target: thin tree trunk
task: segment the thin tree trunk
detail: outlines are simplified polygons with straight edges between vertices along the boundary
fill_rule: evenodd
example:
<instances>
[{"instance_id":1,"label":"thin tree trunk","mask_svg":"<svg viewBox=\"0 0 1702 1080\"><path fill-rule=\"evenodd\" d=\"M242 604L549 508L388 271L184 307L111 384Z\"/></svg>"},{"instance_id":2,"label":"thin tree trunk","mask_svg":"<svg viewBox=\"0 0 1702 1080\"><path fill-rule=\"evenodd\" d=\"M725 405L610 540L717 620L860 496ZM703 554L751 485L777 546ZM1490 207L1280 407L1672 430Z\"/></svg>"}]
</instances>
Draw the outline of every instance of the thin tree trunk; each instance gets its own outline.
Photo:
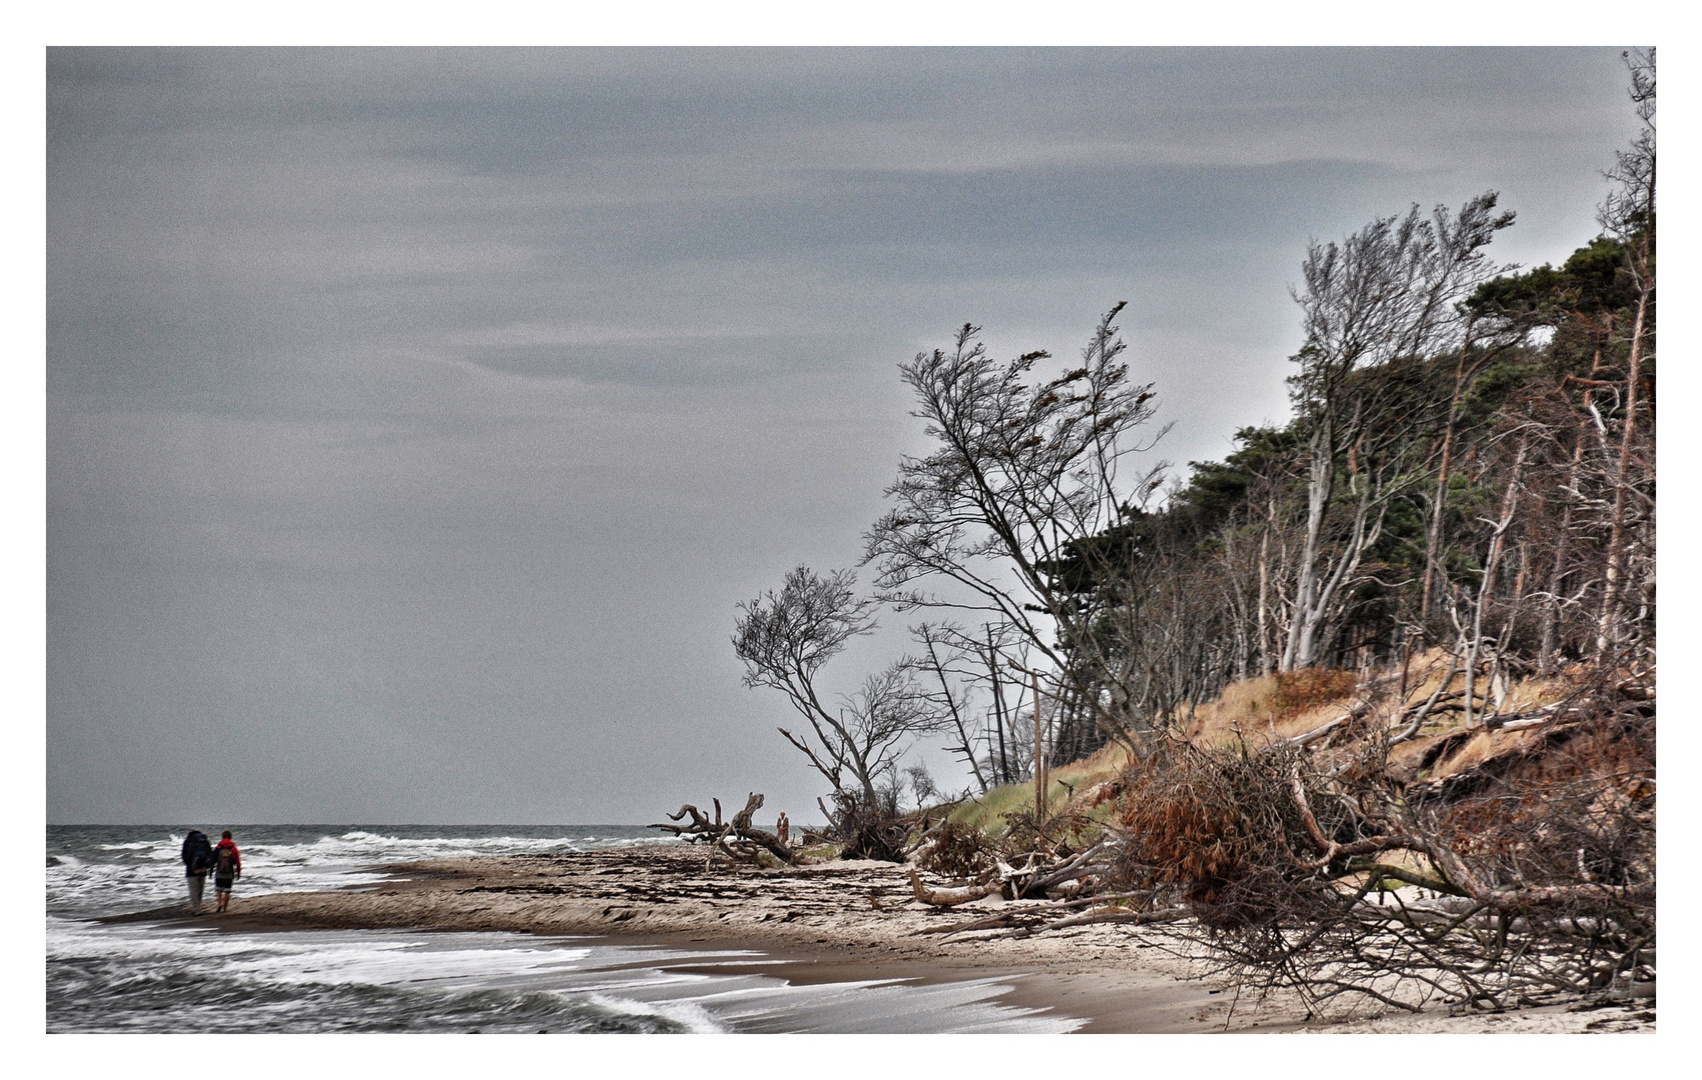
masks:
<instances>
[{"instance_id":1,"label":"thin tree trunk","mask_svg":"<svg viewBox=\"0 0 1702 1080\"><path fill-rule=\"evenodd\" d=\"M1459 405L1466 379L1466 361L1470 345L1470 325L1460 352L1445 426L1436 492L1433 501L1431 519L1428 528L1424 576L1421 597L1420 625L1427 627L1437 569L1446 499L1447 486L1450 478L1454 437L1457 423Z\"/></svg>"},{"instance_id":2,"label":"thin tree trunk","mask_svg":"<svg viewBox=\"0 0 1702 1080\"><path fill-rule=\"evenodd\" d=\"M1045 811L1044 788L1044 759L1043 755L1039 681L1038 672L1030 671L1033 690L1034 749L1035 815L1036 823L1043 822Z\"/></svg>"},{"instance_id":3,"label":"thin tree trunk","mask_svg":"<svg viewBox=\"0 0 1702 1080\"><path fill-rule=\"evenodd\" d=\"M1314 586L1316 593L1313 610L1308 613L1295 663L1296 667L1310 666L1316 662L1323 647L1334 635L1322 633L1330 607L1343 584L1358 566L1365 550L1380 535L1382 518L1381 512L1376 525L1370 524L1371 486L1368 478L1361 488L1349 540L1328 580Z\"/></svg>"},{"instance_id":4,"label":"thin tree trunk","mask_svg":"<svg viewBox=\"0 0 1702 1080\"><path fill-rule=\"evenodd\" d=\"M1583 455L1587 442L1586 431L1579 429L1563 495L1565 501L1547 590L1550 598L1545 612L1543 630L1538 659L1538 674L1546 676L1552 673L1558 650L1558 629L1562 590L1568 571L1566 563L1570 545L1570 534ZM1602 365L1603 350L1598 340L1589 377L1594 380ZM1591 411L1595 389L1589 386L1584 393L1585 412Z\"/></svg>"},{"instance_id":5,"label":"thin tree trunk","mask_svg":"<svg viewBox=\"0 0 1702 1080\"><path fill-rule=\"evenodd\" d=\"M1558 630L1561 602L1561 591L1568 572L1567 561L1576 489L1585 441L1585 433L1579 432L1563 495L1564 503L1547 590L1550 597L1545 612L1538 658L1538 674L1545 677L1553 671L1558 645Z\"/></svg>"},{"instance_id":6,"label":"thin tree trunk","mask_svg":"<svg viewBox=\"0 0 1702 1080\"><path fill-rule=\"evenodd\" d=\"M1319 559L1323 526L1334 484L1334 454L1333 419L1326 410L1312 436L1308 485L1308 515L1306 536L1300 556L1293 615L1280 667L1281 671L1290 671L1310 661L1300 659L1303 637L1310 646L1317 577L1317 563Z\"/></svg>"},{"instance_id":7,"label":"thin tree trunk","mask_svg":"<svg viewBox=\"0 0 1702 1080\"><path fill-rule=\"evenodd\" d=\"M1629 470L1634 438L1640 376L1641 348L1649 290L1646 286L1640 293L1631 342L1622 439L1616 475L1614 504L1611 522L1604 599L1596 652L1598 662L1605 656L1617 636L1619 590L1623 573L1624 519Z\"/></svg>"},{"instance_id":8,"label":"thin tree trunk","mask_svg":"<svg viewBox=\"0 0 1702 1080\"><path fill-rule=\"evenodd\" d=\"M972 744L943 666L938 658L934 641L925 632L924 636L927 648L929 665L940 682L942 693L959 737L959 745L970 766L977 785L984 794L988 789L988 783L984 778L972 748Z\"/></svg>"},{"instance_id":9,"label":"thin tree trunk","mask_svg":"<svg viewBox=\"0 0 1702 1080\"><path fill-rule=\"evenodd\" d=\"M1267 617L1269 586L1269 565L1268 554L1270 531L1268 527L1261 538L1258 567L1259 585L1257 622L1259 661L1259 673L1261 677L1270 674L1272 667ZM1272 515L1274 519L1274 499L1272 505Z\"/></svg>"},{"instance_id":10,"label":"thin tree trunk","mask_svg":"<svg viewBox=\"0 0 1702 1080\"><path fill-rule=\"evenodd\" d=\"M1504 496L1501 514L1493 535L1473 615L1472 633L1466 669L1465 706L1465 722L1467 727L1471 727L1473 704L1473 681L1482 646L1482 624L1484 612L1493 589L1495 577L1504 547L1504 540L1517 505L1520 476L1528 444L1522 440L1516 455L1507 489Z\"/></svg>"},{"instance_id":11,"label":"thin tree trunk","mask_svg":"<svg viewBox=\"0 0 1702 1080\"><path fill-rule=\"evenodd\" d=\"M988 639L988 669L990 674L995 715L995 725L997 732L999 761L998 776L1000 784L1009 784L1012 779L1005 737L1005 711L1001 685L998 674L998 658L994 648L990 624L986 628Z\"/></svg>"}]
</instances>

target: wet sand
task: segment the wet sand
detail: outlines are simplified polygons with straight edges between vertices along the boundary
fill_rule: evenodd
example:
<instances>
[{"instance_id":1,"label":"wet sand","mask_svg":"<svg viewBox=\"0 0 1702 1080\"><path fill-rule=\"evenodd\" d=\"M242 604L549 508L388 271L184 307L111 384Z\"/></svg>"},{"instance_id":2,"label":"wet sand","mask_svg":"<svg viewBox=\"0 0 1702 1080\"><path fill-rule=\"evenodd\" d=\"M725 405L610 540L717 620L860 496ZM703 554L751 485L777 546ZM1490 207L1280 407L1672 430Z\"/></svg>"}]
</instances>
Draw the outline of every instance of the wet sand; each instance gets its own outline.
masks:
<instances>
[{"instance_id":1,"label":"wet sand","mask_svg":"<svg viewBox=\"0 0 1702 1080\"><path fill-rule=\"evenodd\" d=\"M781 870L708 864L701 848L654 846L557 855L437 860L386 867L391 881L334 892L242 895L239 887L229 914L192 916L175 907L117 917L113 921L211 922L230 931L361 928L396 928L595 936L615 943L704 952L703 961L672 961L659 965L671 970L725 974L730 966L803 984L897 978L922 985L992 977L1012 987L1000 1002L1087 1018L1085 1033L1316 1031L1515 1031L1654 1030L1652 1004L1574 1011L1562 1006L1486 1016L1447 1017L1445 1011L1379 1016L1363 1008L1359 1017L1307 1021L1298 1000L1240 998L1180 954L1185 946L1171 929L1110 924L1077 926L1020 938L988 931L948 934L928 932L997 914L1006 902L990 898L943 912L915 901L904 868L886 863L838 861ZM725 950L748 950L761 956L728 959Z\"/></svg>"}]
</instances>

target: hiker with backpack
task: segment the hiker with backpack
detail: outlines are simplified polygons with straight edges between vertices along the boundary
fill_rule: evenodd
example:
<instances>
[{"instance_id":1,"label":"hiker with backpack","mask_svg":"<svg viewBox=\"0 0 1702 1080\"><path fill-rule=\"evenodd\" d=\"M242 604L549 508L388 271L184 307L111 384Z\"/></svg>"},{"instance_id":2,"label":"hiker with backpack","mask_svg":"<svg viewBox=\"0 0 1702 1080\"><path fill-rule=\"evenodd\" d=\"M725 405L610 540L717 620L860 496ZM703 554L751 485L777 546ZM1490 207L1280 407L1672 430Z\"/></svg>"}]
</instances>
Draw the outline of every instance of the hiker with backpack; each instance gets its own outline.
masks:
<instances>
[{"instance_id":1,"label":"hiker with backpack","mask_svg":"<svg viewBox=\"0 0 1702 1080\"><path fill-rule=\"evenodd\" d=\"M213 848L205 834L198 830L191 829L183 842L181 855L186 871L191 908L194 913L200 914L205 882L207 874L214 866L215 860Z\"/></svg>"},{"instance_id":2,"label":"hiker with backpack","mask_svg":"<svg viewBox=\"0 0 1702 1080\"><path fill-rule=\"evenodd\" d=\"M216 913L225 913L228 909L234 880L241 876L241 862L240 853L232 838L231 831L225 830L213 854L213 870L215 893L217 902Z\"/></svg>"}]
</instances>

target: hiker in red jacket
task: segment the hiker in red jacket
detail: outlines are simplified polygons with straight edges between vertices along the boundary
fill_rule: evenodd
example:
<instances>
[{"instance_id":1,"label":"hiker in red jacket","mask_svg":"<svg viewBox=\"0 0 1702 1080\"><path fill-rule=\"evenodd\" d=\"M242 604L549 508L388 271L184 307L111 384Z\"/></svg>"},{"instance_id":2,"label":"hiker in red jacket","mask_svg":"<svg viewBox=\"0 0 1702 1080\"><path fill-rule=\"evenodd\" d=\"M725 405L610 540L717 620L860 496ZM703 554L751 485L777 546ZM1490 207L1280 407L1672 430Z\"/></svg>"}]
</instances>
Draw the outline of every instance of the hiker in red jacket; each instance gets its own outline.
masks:
<instances>
[{"instance_id":1,"label":"hiker in red jacket","mask_svg":"<svg viewBox=\"0 0 1702 1080\"><path fill-rule=\"evenodd\" d=\"M216 913L225 913L228 909L234 880L241 876L241 862L240 853L230 831L226 829L213 854L213 873L217 905Z\"/></svg>"}]
</instances>

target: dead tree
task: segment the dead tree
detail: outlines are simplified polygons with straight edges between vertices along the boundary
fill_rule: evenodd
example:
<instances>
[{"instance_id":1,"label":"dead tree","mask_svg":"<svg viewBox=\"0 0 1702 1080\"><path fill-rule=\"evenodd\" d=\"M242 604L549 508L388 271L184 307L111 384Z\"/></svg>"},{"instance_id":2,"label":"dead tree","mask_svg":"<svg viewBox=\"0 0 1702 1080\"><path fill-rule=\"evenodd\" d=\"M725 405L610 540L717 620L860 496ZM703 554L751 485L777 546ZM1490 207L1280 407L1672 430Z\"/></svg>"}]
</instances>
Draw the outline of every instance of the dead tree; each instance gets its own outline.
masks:
<instances>
[{"instance_id":1,"label":"dead tree","mask_svg":"<svg viewBox=\"0 0 1702 1080\"><path fill-rule=\"evenodd\" d=\"M678 822L690 817L690 825L653 824L646 827L665 830L692 843L703 843L737 861L755 861L758 848L789 865L796 865L796 855L772 833L754 827L751 823L752 814L765 803L762 793L749 793L745 807L728 822L722 823L722 809L718 798L713 799L714 821L691 804L682 805L678 812L667 815L671 822Z\"/></svg>"},{"instance_id":2,"label":"dead tree","mask_svg":"<svg viewBox=\"0 0 1702 1080\"><path fill-rule=\"evenodd\" d=\"M860 691L830 708L816 685L821 668L854 638L873 630L875 601L855 595L853 574L845 570L821 576L801 565L788 574L779 593L771 591L742 605L732 644L745 667L745 685L771 687L785 693L810 730L778 730L832 786L837 813L832 817L845 843L845 856L900 861L904 829L897 827L895 774L900 759L915 736L939 730L950 723L950 717L934 709L913 682L914 661L902 660L865 679Z\"/></svg>"},{"instance_id":3,"label":"dead tree","mask_svg":"<svg viewBox=\"0 0 1702 1080\"><path fill-rule=\"evenodd\" d=\"M916 662L921 669L934 677L940 689L924 693L925 698L950 719L950 730L957 736L947 749L970 767L976 785L984 795L991 786L983 770L983 763L975 748L975 740L971 732L975 725L966 691L954 682L963 675L955 662L961 659L964 650L944 647L939 628L925 622L912 628L913 635L923 645L924 653ZM960 628L952 627L955 637L961 640L965 635ZM993 761L985 764L991 772Z\"/></svg>"},{"instance_id":4,"label":"dead tree","mask_svg":"<svg viewBox=\"0 0 1702 1080\"><path fill-rule=\"evenodd\" d=\"M1613 499L1604 593L1596 653L1598 663L1619 648L1623 618L1621 609L1627 558L1626 545L1629 494L1633 491L1637 424L1643 367L1655 358L1645 350L1652 326L1656 283L1655 221L1656 217L1655 54L1653 49L1627 58L1632 78L1632 98L1643 126L1630 150L1620 152L1612 176L1621 186L1603 206L1599 218L1604 227L1624 240L1626 253L1625 270L1635 287L1636 305L1625 380L1621 437L1612 485Z\"/></svg>"},{"instance_id":5,"label":"dead tree","mask_svg":"<svg viewBox=\"0 0 1702 1080\"><path fill-rule=\"evenodd\" d=\"M1119 885L1177 889L1199 928L1199 940L1226 972L1254 986L1291 988L1316 1006L1346 993L1409 1009L1441 997L1461 1006L1499 1008L1651 986L1655 971L1654 720L1642 684L1598 687L1568 702L1503 720L1503 730L1539 729L1530 743L1441 781L1403 786L1378 765L1376 738L1335 761L1291 740L1258 754L1177 744L1127 775L1116 798L1127 869ZM1387 730L1403 735L1411 706L1401 704ZM1438 694L1419 706L1434 711Z\"/></svg>"}]
</instances>

